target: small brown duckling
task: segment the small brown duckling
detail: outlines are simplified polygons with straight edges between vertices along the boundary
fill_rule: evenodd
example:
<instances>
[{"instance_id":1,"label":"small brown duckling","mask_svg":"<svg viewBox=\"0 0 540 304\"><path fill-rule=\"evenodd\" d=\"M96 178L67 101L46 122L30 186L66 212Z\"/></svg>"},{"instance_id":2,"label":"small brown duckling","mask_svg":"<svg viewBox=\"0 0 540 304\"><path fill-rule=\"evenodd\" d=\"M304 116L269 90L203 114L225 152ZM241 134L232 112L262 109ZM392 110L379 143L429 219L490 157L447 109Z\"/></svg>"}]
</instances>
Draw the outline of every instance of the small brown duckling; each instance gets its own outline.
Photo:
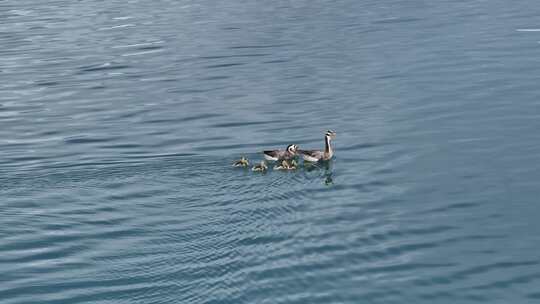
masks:
<instances>
[{"instance_id":1,"label":"small brown duckling","mask_svg":"<svg viewBox=\"0 0 540 304\"><path fill-rule=\"evenodd\" d=\"M243 156L242 156L240 160L235 161L232 166L235 167L247 167L249 164L249 162L247 158Z\"/></svg>"},{"instance_id":2,"label":"small brown duckling","mask_svg":"<svg viewBox=\"0 0 540 304\"><path fill-rule=\"evenodd\" d=\"M282 160L281 164L275 166L274 169L275 170L293 170L297 169L297 164L296 160L292 159L290 163L286 160Z\"/></svg>"},{"instance_id":3,"label":"small brown duckling","mask_svg":"<svg viewBox=\"0 0 540 304\"><path fill-rule=\"evenodd\" d=\"M256 171L265 172L268 168L265 162L266 161L261 161L260 164L253 166L252 171Z\"/></svg>"}]
</instances>

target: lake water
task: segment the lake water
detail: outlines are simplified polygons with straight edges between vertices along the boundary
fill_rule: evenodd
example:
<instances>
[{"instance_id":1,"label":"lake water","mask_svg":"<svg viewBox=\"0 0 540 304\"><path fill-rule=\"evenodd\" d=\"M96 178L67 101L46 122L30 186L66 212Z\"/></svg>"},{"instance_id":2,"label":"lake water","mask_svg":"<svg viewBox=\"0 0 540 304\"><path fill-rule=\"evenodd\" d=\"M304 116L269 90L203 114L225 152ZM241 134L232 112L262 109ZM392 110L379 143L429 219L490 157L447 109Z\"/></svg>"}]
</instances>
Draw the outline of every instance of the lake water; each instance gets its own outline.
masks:
<instances>
[{"instance_id":1,"label":"lake water","mask_svg":"<svg viewBox=\"0 0 540 304\"><path fill-rule=\"evenodd\" d=\"M536 1L422 1L418 0L270 1L50 1L0 0L0 303L536 303L540 301L540 187L540 4ZM245 155L255 162L261 159L260 150L296 143L302 148L320 148L326 129L336 130L334 161L291 172L270 171L265 174L230 167L233 160Z\"/></svg>"}]
</instances>

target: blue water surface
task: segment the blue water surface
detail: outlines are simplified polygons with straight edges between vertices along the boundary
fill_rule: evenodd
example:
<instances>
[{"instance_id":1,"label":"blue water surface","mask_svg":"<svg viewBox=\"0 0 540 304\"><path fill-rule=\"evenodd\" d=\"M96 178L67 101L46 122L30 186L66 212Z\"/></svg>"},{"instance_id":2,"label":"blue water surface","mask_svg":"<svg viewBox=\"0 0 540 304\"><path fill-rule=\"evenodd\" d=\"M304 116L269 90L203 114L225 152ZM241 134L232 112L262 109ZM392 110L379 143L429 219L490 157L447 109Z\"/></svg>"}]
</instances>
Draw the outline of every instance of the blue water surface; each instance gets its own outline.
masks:
<instances>
[{"instance_id":1,"label":"blue water surface","mask_svg":"<svg viewBox=\"0 0 540 304\"><path fill-rule=\"evenodd\" d=\"M540 301L540 208L538 204L540 172L540 3L532 0L520 1L321 0L275 1L119 1L52 1L0 0L0 274L0 303L533 303ZM322 148L325 130L336 130L334 161L289 172L270 171L265 174L230 167L233 160L245 154L253 163L262 159L260 151L296 143L302 148Z\"/></svg>"}]
</instances>

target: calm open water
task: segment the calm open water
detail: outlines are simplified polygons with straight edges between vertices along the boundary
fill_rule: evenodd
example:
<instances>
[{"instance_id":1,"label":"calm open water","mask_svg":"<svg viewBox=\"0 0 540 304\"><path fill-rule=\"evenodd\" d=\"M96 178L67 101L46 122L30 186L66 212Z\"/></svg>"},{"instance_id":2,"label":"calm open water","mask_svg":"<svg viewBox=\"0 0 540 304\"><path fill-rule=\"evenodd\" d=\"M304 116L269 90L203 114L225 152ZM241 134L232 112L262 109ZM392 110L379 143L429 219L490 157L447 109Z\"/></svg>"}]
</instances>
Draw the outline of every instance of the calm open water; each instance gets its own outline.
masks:
<instances>
[{"instance_id":1,"label":"calm open water","mask_svg":"<svg viewBox=\"0 0 540 304\"><path fill-rule=\"evenodd\" d=\"M0 9L0 303L536 303L540 301L540 187L540 3L536 1L449 1L392 0L296 1L51 1L3 0ZM231 162L243 154L256 161L262 158L258 151L294 143L306 148L322 148L325 129L337 130L335 161L325 167L261 174L230 167Z\"/></svg>"}]
</instances>

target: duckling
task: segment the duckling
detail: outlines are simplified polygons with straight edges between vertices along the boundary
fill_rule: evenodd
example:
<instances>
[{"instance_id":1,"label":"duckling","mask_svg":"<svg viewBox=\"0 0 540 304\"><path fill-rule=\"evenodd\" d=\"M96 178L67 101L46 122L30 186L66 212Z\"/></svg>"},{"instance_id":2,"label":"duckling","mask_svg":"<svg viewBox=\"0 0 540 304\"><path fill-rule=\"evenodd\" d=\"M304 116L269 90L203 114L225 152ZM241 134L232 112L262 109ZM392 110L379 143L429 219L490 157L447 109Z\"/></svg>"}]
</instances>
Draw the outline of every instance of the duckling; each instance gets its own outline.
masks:
<instances>
[{"instance_id":1,"label":"duckling","mask_svg":"<svg viewBox=\"0 0 540 304\"><path fill-rule=\"evenodd\" d=\"M280 164L276 165L275 165L273 169L276 170L288 170L289 166L290 166L288 162L286 161L288 160L282 160Z\"/></svg>"},{"instance_id":2,"label":"duckling","mask_svg":"<svg viewBox=\"0 0 540 304\"><path fill-rule=\"evenodd\" d=\"M232 166L235 167L247 167L249 164L249 162L247 158L243 156L242 156L240 160L235 161Z\"/></svg>"},{"instance_id":3,"label":"duckling","mask_svg":"<svg viewBox=\"0 0 540 304\"><path fill-rule=\"evenodd\" d=\"M252 171L256 171L265 172L268 168L265 162L266 161L261 161L260 164L253 166Z\"/></svg>"},{"instance_id":4,"label":"duckling","mask_svg":"<svg viewBox=\"0 0 540 304\"><path fill-rule=\"evenodd\" d=\"M281 164L275 166L274 169L275 170L293 170L297 169L297 164L296 160L292 159L290 163L286 160L282 160Z\"/></svg>"},{"instance_id":5,"label":"duckling","mask_svg":"<svg viewBox=\"0 0 540 304\"><path fill-rule=\"evenodd\" d=\"M293 144L286 146L286 150L267 150L263 151L264 158L269 161L277 161L283 159L287 160L296 157L298 148L299 148L298 145Z\"/></svg>"},{"instance_id":6,"label":"duckling","mask_svg":"<svg viewBox=\"0 0 540 304\"><path fill-rule=\"evenodd\" d=\"M315 150L299 150L298 152L302 155L304 160L310 162L317 162L322 160L325 161L330 160L333 156L333 150L330 143L331 139L334 139L336 135L336 132L329 130L325 133L325 151Z\"/></svg>"}]
</instances>

